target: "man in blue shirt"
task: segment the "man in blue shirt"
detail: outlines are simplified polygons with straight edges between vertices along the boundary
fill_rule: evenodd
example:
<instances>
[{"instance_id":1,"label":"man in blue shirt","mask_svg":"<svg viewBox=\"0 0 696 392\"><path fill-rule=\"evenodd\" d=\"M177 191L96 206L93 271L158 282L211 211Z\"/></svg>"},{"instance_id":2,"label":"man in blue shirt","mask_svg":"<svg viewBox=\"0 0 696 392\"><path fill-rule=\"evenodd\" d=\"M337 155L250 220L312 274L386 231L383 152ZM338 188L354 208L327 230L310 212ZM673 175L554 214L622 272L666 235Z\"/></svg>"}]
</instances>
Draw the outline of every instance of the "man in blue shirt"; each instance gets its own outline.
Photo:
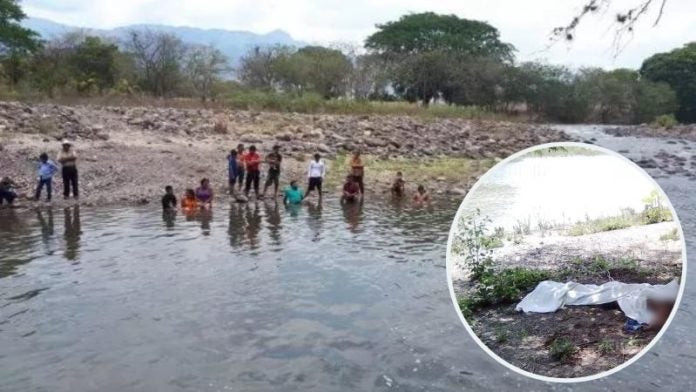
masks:
<instances>
[{"instance_id":1,"label":"man in blue shirt","mask_svg":"<svg viewBox=\"0 0 696 392\"><path fill-rule=\"evenodd\" d=\"M52 161L48 159L48 155L45 153L40 154L40 160L38 168L38 183L35 195L35 199L37 202L40 198L43 187L46 186L47 192L47 201L51 202L52 192L52 178L58 170L58 166Z\"/></svg>"},{"instance_id":2,"label":"man in blue shirt","mask_svg":"<svg viewBox=\"0 0 696 392\"><path fill-rule=\"evenodd\" d=\"M238 165L238 160L237 162L238 156L237 151L233 149L228 156L228 174L229 192L230 196L234 194L234 187L237 180L240 175L243 175Z\"/></svg>"},{"instance_id":3,"label":"man in blue shirt","mask_svg":"<svg viewBox=\"0 0 696 392\"><path fill-rule=\"evenodd\" d=\"M300 204L303 199L303 193L301 189L297 186L297 182L292 180L289 187L285 189L284 194L284 205L291 204Z\"/></svg>"}]
</instances>

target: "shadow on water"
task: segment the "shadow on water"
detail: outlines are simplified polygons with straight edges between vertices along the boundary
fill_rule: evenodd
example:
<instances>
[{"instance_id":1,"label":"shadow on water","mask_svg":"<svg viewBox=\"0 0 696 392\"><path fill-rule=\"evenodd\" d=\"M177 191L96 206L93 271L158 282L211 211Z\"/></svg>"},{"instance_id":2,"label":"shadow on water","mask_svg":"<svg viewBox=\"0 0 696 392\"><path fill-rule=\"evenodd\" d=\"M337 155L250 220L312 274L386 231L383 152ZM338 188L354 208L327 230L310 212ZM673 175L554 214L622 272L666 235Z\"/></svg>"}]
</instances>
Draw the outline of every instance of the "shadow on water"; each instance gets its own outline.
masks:
<instances>
[{"instance_id":1,"label":"shadow on water","mask_svg":"<svg viewBox=\"0 0 696 392\"><path fill-rule=\"evenodd\" d=\"M80 241L82 233L80 215L80 206L75 206L70 208L66 208L63 210L64 220L64 234L65 246L64 257L70 261L77 261L80 251Z\"/></svg>"}]
</instances>

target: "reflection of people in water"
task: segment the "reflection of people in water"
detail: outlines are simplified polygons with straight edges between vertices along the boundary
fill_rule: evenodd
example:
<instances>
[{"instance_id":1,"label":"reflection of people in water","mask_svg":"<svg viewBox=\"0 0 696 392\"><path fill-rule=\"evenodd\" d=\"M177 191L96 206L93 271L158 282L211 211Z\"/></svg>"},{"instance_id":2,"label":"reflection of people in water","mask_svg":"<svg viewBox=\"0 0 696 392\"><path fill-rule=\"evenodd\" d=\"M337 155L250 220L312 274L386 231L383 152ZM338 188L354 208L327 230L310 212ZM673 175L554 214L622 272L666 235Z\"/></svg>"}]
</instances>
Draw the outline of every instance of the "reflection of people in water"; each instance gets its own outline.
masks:
<instances>
[{"instance_id":1,"label":"reflection of people in water","mask_svg":"<svg viewBox=\"0 0 696 392\"><path fill-rule=\"evenodd\" d=\"M37 218L41 226L42 240L47 249L46 250L48 254L50 251L49 247L51 238L54 234L54 221L53 210L48 208L47 213L48 220L44 217L43 212L39 209L37 209Z\"/></svg>"},{"instance_id":2,"label":"reflection of people in water","mask_svg":"<svg viewBox=\"0 0 696 392\"><path fill-rule=\"evenodd\" d=\"M208 209L206 210L202 210L197 213L197 217L199 222L201 223L201 227L203 234L207 236L210 235L211 229L210 223L211 223L213 217L212 215L212 211Z\"/></svg>"},{"instance_id":3,"label":"reflection of people in water","mask_svg":"<svg viewBox=\"0 0 696 392\"><path fill-rule=\"evenodd\" d=\"M245 218L243 212L244 206L240 204L235 203L230 206L229 214L228 233L230 244L230 246L235 247L239 246L243 238L246 224L245 223Z\"/></svg>"},{"instance_id":4,"label":"reflection of people in water","mask_svg":"<svg viewBox=\"0 0 696 392\"><path fill-rule=\"evenodd\" d=\"M246 232L249 243L252 249L257 248L259 243L258 237L261 229L262 220L258 204L255 203L253 206L247 206L246 211Z\"/></svg>"},{"instance_id":5,"label":"reflection of people in water","mask_svg":"<svg viewBox=\"0 0 696 392\"><path fill-rule=\"evenodd\" d=\"M163 214L162 215L164 223L167 228L173 228L175 225L176 218L177 214L177 210L175 209L165 209L167 210L163 210Z\"/></svg>"},{"instance_id":6,"label":"reflection of people in water","mask_svg":"<svg viewBox=\"0 0 696 392\"><path fill-rule=\"evenodd\" d=\"M342 206L344 218L348 224L350 231L356 232L362 220L362 210L363 204L361 200L360 202L348 203L344 203Z\"/></svg>"},{"instance_id":7,"label":"reflection of people in water","mask_svg":"<svg viewBox=\"0 0 696 392\"><path fill-rule=\"evenodd\" d=\"M308 225L313 232L313 236L312 241L315 242L319 241L321 236L322 230L322 205L321 200L317 203L307 203L309 217L308 221Z\"/></svg>"},{"instance_id":8,"label":"reflection of people in water","mask_svg":"<svg viewBox=\"0 0 696 392\"><path fill-rule=\"evenodd\" d=\"M279 245L282 243L280 234L281 230L281 218L279 210L279 206L277 202L267 203L265 205L266 220L268 225L269 235L274 245Z\"/></svg>"},{"instance_id":9,"label":"reflection of people in water","mask_svg":"<svg viewBox=\"0 0 696 392\"><path fill-rule=\"evenodd\" d=\"M65 229L64 233L65 245L65 250L64 254L65 258L72 261L76 260L79 252L81 231L80 215L79 206L75 205L73 208L64 208L64 225Z\"/></svg>"}]
</instances>

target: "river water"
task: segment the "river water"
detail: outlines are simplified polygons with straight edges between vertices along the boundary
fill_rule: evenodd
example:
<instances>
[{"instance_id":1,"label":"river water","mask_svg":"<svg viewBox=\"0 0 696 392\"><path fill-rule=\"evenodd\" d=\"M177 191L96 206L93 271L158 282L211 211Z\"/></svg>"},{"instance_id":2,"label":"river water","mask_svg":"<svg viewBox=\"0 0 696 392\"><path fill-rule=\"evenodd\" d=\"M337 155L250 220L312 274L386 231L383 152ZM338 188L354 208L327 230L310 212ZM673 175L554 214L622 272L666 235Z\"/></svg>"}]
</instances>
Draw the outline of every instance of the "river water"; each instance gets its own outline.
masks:
<instances>
[{"instance_id":1,"label":"river water","mask_svg":"<svg viewBox=\"0 0 696 392\"><path fill-rule=\"evenodd\" d=\"M459 203L446 202L424 209L371 201L343 210L336 200L326 199L322 207L313 206L290 210L270 204L218 206L212 215L193 218L164 216L155 208L46 210L39 212L1 212L0 231L0 391L307 391L592 390L692 390L691 364L696 359L693 329L695 319L691 306L695 292L688 283L679 314L657 347L635 364L608 379L577 385L546 384L519 376L496 363L477 346L462 327L448 294L445 267L445 249L449 228ZM687 251L693 251L696 216L693 200L696 184L685 177L673 176L658 179L679 214L687 239ZM628 149L637 159L663 150L678 152L683 146L656 140L606 137L593 128L577 127L570 130L614 150Z\"/></svg>"}]
</instances>

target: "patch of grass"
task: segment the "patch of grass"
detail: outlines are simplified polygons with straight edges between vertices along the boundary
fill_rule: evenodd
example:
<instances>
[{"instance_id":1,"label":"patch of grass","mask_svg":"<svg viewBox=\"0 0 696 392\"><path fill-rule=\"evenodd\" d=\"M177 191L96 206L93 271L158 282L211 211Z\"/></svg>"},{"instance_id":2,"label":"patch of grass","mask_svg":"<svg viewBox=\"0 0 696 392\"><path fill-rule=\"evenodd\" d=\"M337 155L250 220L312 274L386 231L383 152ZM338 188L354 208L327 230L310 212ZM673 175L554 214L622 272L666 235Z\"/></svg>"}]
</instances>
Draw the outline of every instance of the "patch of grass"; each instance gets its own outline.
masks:
<instances>
[{"instance_id":1,"label":"patch of grass","mask_svg":"<svg viewBox=\"0 0 696 392\"><path fill-rule=\"evenodd\" d=\"M588 220L584 222L579 222L572 226L568 231L568 235L573 236L579 236L589 234L624 229L633 226L639 223L638 219L627 216L619 216L615 217L611 217Z\"/></svg>"},{"instance_id":2,"label":"patch of grass","mask_svg":"<svg viewBox=\"0 0 696 392\"><path fill-rule=\"evenodd\" d=\"M479 279L479 283L477 295L481 302L490 305L515 302L519 300L523 294L533 288L540 282L549 278L549 274L545 271L519 267L497 271L487 270Z\"/></svg>"},{"instance_id":3,"label":"patch of grass","mask_svg":"<svg viewBox=\"0 0 696 392\"><path fill-rule=\"evenodd\" d=\"M571 146L566 147L562 146L558 146L554 147L550 147L542 149L538 149L524 156L520 157L521 159L532 157L542 157L559 156L563 157L568 156L589 156L604 155L604 153L599 151L588 148Z\"/></svg>"},{"instance_id":4,"label":"patch of grass","mask_svg":"<svg viewBox=\"0 0 696 392\"><path fill-rule=\"evenodd\" d=\"M503 327L500 326L495 329L494 336L496 342L500 344L505 343L508 339L508 335L507 331L508 330Z\"/></svg>"},{"instance_id":5,"label":"patch of grass","mask_svg":"<svg viewBox=\"0 0 696 392\"><path fill-rule=\"evenodd\" d=\"M577 351L576 347L569 339L565 338L555 338L549 347L549 353L552 359L559 362L568 364Z\"/></svg>"},{"instance_id":6,"label":"patch of grass","mask_svg":"<svg viewBox=\"0 0 696 392\"><path fill-rule=\"evenodd\" d=\"M680 237L677 228L674 228L669 232L661 236L660 239L662 241L679 241Z\"/></svg>"},{"instance_id":7,"label":"patch of grass","mask_svg":"<svg viewBox=\"0 0 696 392\"><path fill-rule=\"evenodd\" d=\"M605 355L609 354L613 352L614 352L614 345L611 341L603 340L598 344L597 349L600 354Z\"/></svg>"},{"instance_id":8,"label":"patch of grass","mask_svg":"<svg viewBox=\"0 0 696 392\"><path fill-rule=\"evenodd\" d=\"M530 219L525 219L527 220L518 220L513 226L513 233L516 235L527 235L531 233L531 223Z\"/></svg>"},{"instance_id":9,"label":"patch of grass","mask_svg":"<svg viewBox=\"0 0 696 392\"><path fill-rule=\"evenodd\" d=\"M502 247L504 245L502 239L494 235L490 235L492 236L487 236L482 238L482 244L485 248L489 249L493 249Z\"/></svg>"},{"instance_id":10,"label":"patch of grass","mask_svg":"<svg viewBox=\"0 0 696 392\"><path fill-rule=\"evenodd\" d=\"M666 115L661 115L656 117L652 125L656 127L670 129L678 125L679 123L675 116L673 114L670 114Z\"/></svg>"}]
</instances>

